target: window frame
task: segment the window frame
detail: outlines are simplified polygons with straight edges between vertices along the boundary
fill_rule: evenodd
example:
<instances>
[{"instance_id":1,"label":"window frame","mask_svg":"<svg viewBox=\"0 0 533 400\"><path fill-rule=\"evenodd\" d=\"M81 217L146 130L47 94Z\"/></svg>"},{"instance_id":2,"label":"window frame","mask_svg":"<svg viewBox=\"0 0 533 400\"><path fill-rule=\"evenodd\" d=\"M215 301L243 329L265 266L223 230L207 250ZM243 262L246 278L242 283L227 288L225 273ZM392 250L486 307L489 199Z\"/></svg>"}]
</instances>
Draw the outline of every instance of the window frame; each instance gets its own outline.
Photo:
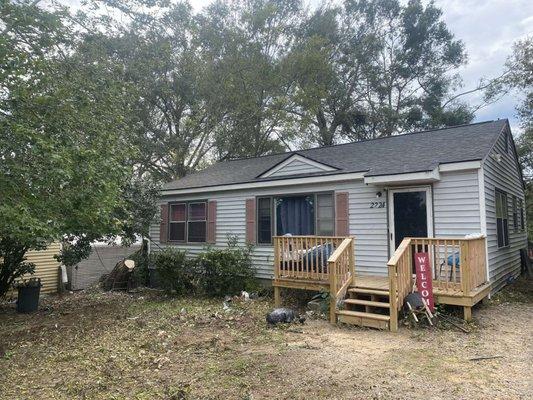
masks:
<instances>
[{"instance_id":1,"label":"window frame","mask_svg":"<svg viewBox=\"0 0 533 400\"><path fill-rule=\"evenodd\" d=\"M273 207L274 201L274 196L257 196L256 199L255 215L256 227L256 241L258 245L272 245L273 243L272 237L274 236L275 226L274 227L275 215L275 208ZM267 242L260 242L260 236L259 231L260 233L259 222L259 201L263 199L268 199L270 203L270 240Z\"/></svg>"},{"instance_id":2,"label":"window frame","mask_svg":"<svg viewBox=\"0 0 533 400\"><path fill-rule=\"evenodd\" d=\"M169 208L168 215L167 241L171 243L188 244L207 244L207 231L208 227L207 225L209 209L208 208L208 199L198 199L200 200L177 201L169 202L168 205ZM204 241L189 241L189 222L203 222L205 225L205 234ZM189 220L189 204L197 204L199 203L204 204L205 210L205 220ZM170 230L172 222L176 223L177 222L181 223L185 222L185 231L184 240L174 240L170 238ZM174 205L179 205L184 203L185 207L185 221L171 221L172 216L171 207Z\"/></svg>"},{"instance_id":3,"label":"window frame","mask_svg":"<svg viewBox=\"0 0 533 400\"><path fill-rule=\"evenodd\" d=\"M515 232L516 234L519 230L518 215L518 210L517 206L518 202L517 196L513 195L512 204L513 227L514 234Z\"/></svg>"},{"instance_id":4,"label":"window frame","mask_svg":"<svg viewBox=\"0 0 533 400\"><path fill-rule=\"evenodd\" d=\"M508 197L508 193L500 189L496 188L495 191L495 210L496 222L497 244L497 248L500 249L504 248L508 248L510 244L509 237L509 218ZM502 219L502 240L503 244L500 245L498 229L498 219ZM500 218L498 215L498 208L502 208L503 206L505 210L501 210L503 214ZM501 207L498 207L498 196L502 199Z\"/></svg>"},{"instance_id":5,"label":"window frame","mask_svg":"<svg viewBox=\"0 0 533 400\"><path fill-rule=\"evenodd\" d=\"M523 199L519 199L520 218L520 231L523 232L525 231L525 210L524 203Z\"/></svg>"},{"instance_id":6,"label":"window frame","mask_svg":"<svg viewBox=\"0 0 533 400\"><path fill-rule=\"evenodd\" d=\"M273 245L273 237L278 235L277 228L277 214L275 204L275 200L280 197L303 196L313 196L314 216L314 234L311 236L323 236L321 235L317 235L318 223L318 206L317 199L319 195L324 195L328 194L332 196L333 220L333 234L330 236L335 236L336 222L336 210L335 191L319 191L315 192L288 193L256 196L255 201L255 214L256 228L255 226L256 241L257 245L266 246ZM270 227L271 231L270 242L259 242L259 199L264 199L269 197L270 201L270 210L271 216Z\"/></svg>"}]
</instances>

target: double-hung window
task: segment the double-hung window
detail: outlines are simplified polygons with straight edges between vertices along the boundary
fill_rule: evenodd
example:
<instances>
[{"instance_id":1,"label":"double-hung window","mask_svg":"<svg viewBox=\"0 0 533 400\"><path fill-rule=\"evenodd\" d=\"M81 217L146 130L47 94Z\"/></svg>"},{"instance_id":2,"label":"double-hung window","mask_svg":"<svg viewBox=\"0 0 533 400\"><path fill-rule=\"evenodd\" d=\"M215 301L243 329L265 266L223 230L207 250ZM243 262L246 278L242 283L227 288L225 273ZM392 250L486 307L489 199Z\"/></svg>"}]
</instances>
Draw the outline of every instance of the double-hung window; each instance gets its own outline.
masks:
<instances>
[{"instance_id":1,"label":"double-hung window","mask_svg":"<svg viewBox=\"0 0 533 400\"><path fill-rule=\"evenodd\" d=\"M498 247L505 247L509 245L508 217L508 211L507 194L504 192L497 189L495 193L496 197L496 213L497 231L497 235Z\"/></svg>"},{"instance_id":2,"label":"double-hung window","mask_svg":"<svg viewBox=\"0 0 533 400\"><path fill-rule=\"evenodd\" d=\"M195 202L178 203L170 204L169 221L169 241L200 243L206 242L207 209L207 205L205 201L193 201Z\"/></svg>"},{"instance_id":3,"label":"double-hung window","mask_svg":"<svg viewBox=\"0 0 533 400\"><path fill-rule=\"evenodd\" d=\"M520 225L521 231L524 231L525 229L524 210L523 200L521 198L519 203L520 215Z\"/></svg>"},{"instance_id":4,"label":"double-hung window","mask_svg":"<svg viewBox=\"0 0 533 400\"><path fill-rule=\"evenodd\" d=\"M289 234L296 235L313 235L330 236L334 234L334 204L333 193L312 193L310 194L304 194L281 196L259 197L257 200L257 239L259 244L268 244L272 243L272 236Z\"/></svg>"},{"instance_id":5,"label":"double-hung window","mask_svg":"<svg viewBox=\"0 0 533 400\"><path fill-rule=\"evenodd\" d=\"M512 208L513 222L513 226L514 232L518 232L519 227L518 218L518 200L516 196L513 196Z\"/></svg>"}]
</instances>

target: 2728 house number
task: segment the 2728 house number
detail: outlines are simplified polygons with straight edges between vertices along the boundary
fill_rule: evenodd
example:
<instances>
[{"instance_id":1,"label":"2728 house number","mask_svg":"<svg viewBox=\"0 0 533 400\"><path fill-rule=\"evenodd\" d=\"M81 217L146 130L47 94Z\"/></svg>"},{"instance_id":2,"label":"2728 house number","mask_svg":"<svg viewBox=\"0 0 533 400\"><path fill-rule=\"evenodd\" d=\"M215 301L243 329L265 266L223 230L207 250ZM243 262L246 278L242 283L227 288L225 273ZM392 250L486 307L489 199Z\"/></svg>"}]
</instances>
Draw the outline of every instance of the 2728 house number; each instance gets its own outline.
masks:
<instances>
[{"instance_id":1,"label":"2728 house number","mask_svg":"<svg viewBox=\"0 0 533 400\"><path fill-rule=\"evenodd\" d=\"M370 202L370 208L385 208L386 201L378 201L376 202Z\"/></svg>"}]
</instances>

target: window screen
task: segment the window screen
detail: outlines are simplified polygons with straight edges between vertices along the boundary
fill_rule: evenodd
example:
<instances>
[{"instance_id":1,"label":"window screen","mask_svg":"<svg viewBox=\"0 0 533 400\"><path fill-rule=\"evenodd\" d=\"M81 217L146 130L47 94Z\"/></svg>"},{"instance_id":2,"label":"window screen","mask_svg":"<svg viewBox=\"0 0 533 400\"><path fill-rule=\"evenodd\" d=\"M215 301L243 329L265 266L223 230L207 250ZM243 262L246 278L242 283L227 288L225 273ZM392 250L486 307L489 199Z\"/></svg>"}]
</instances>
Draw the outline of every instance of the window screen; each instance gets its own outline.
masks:
<instances>
[{"instance_id":1,"label":"window screen","mask_svg":"<svg viewBox=\"0 0 533 400\"><path fill-rule=\"evenodd\" d=\"M266 198L259 198L257 203L258 223L258 243L266 244L270 244L272 240L272 198L268 197Z\"/></svg>"},{"instance_id":2,"label":"window screen","mask_svg":"<svg viewBox=\"0 0 533 400\"><path fill-rule=\"evenodd\" d=\"M330 193L326 194L317 194L317 235L332 236L334 233L334 210L333 195Z\"/></svg>"},{"instance_id":3,"label":"window screen","mask_svg":"<svg viewBox=\"0 0 533 400\"><path fill-rule=\"evenodd\" d=\"M508 211L507 196L504 192L497 190L496 193L496 215L497 231L498 247L504 247L509 245L508 218Z\"/></svg>"},{"instance_id":4,"label":"window screen","mask_svg":"<svg viewBox=\"0 0 533 400\"><path fill-rule=\"evenodd\" d=\"M169 240L174 241L185 241L186 212L186 203L182 203L178 204L170 204L169 236Z\"/></svg>"}]
</instances>

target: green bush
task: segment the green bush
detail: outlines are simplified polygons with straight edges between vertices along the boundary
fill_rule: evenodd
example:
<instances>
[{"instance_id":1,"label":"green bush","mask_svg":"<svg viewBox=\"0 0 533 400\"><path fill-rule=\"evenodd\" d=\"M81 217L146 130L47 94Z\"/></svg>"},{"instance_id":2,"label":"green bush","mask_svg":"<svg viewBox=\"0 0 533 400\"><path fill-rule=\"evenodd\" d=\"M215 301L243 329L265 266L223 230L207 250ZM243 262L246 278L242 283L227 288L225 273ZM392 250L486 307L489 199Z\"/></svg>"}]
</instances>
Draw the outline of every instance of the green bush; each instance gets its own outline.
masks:
<instances>
[{"instance_id":1,"label":"green bush","mask_svg":"<svg viewBox=\"0 0 533 400\"><path fill-rule=\"evenodd\" d=\"M186 259L186 252L171 248L167 248L162 251L153 254L153 263L157 272L159 282L162 288L170 292L175 291L177 295L192 294L195 290L195 273L192 268L194 263Z\"/></svg>"},{"instance_id":2,"label":"green bush","mask_svg":"<svg viewBox=\"0 0 533 400\"><path fill-rule=\"evenodd\" d=\"M205 252L199 255L196 260L196 270L199 274L199 281L202 291L209 296L218 296L239 294L243 290L252 290L257 288L257 283L255 278L251 260L251 247L242 248L237 246L235 241L230 240L227 249L209 249Z\"/></svg>"}]
</instances>

